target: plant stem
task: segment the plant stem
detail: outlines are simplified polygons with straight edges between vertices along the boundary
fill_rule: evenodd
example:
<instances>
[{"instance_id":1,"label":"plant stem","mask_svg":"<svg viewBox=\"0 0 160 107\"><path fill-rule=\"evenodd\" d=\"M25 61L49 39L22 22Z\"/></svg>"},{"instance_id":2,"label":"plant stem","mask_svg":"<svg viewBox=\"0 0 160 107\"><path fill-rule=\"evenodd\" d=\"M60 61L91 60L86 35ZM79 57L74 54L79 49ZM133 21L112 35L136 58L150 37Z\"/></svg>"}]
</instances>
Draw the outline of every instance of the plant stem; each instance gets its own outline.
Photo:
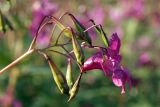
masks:
<instances>
[{"instance_id":1,"label":"plant stem","mask_svg":"<svg viewBox=\"0 0 160 107\"><path fill-rule=\"evenodd\" d=\"M1 70L0 71L0 75L5 71L9 69L10 68L15 65L23 59L34 52L35 50L36 49L32 49L30 50L29 50L18 58L8 65Z\"/></svg>"}]
</instances>

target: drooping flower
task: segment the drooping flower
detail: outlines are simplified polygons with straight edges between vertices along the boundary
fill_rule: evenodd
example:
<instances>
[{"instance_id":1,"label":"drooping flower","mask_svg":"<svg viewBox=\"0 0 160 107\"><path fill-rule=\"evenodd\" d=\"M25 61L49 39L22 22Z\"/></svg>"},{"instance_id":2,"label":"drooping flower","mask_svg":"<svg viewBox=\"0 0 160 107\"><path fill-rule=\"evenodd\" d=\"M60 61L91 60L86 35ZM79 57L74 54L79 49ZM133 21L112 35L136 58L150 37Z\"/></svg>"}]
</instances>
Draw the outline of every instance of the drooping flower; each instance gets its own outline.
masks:
<instances>
[{"instance_id":1,"label":"drooping flower","mask_svg":"<svg viewBox=\"0 0 160 107\"><path fill-rule=\"evenodd\" d=\"M82 72L87 72L88 70L99 69L103 71L105 75L112 78L113 83L117 86L122 88L121 94L125 93L125 85L127 81L131 87L132 85L132 77L128 70L123 67L120 63L121 59L121 57L119 53L120 49L120 40L117 34L118 33L113 33L110 40L109 41L109 46L104 49L106 50L98 51L98 52L94 54L85 61L83 66L82 67Z\"/></svg>"},{"instance_id":2,"label":"drooping flower","mask_svg":"<svg viewBox=\"0 0 160 107\"><path fill-rule=\"evenodd\" d=\"M94 54L85 61L83 66L82 67L83 71L85 71L95 69L100 69L107 68L102 66L108 64L110 68L111 67L112 69L111 64L112 66L116 65L116 63L120 62L121 58L121 56L119 54L120 44L120 40L117 35L116 33L113 33L109 42L109 47L105 48L107 49L103 51L102 53L102 51L98 51L98 52ZM103 59L105 56L105 60ZM104 52L105 51L105 54Z\"/></svg>"}]
</instances>

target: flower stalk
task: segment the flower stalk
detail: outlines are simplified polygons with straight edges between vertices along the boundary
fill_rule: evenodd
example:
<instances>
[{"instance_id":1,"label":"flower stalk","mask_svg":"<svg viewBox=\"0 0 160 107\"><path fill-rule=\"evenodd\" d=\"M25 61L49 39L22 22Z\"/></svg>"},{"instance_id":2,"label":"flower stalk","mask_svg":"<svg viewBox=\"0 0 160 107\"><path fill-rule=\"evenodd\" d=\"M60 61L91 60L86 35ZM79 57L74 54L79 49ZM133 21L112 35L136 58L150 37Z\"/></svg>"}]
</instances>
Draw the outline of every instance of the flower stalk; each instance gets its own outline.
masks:
<instances>
[{"instance_id":1,"label":"flower stalk","mask_svg":"<svg viewBox=\"0 0 160 107\"><path fill-rule=\"evenodd\" d=\"M21 60L30 55L34 52L35 52L35 49L30 49L32 50L29 50L18 58L8 65L1 70L0 71L0 75L5 71L12 67L21 61Z\"/></svg>"}]
</instances>

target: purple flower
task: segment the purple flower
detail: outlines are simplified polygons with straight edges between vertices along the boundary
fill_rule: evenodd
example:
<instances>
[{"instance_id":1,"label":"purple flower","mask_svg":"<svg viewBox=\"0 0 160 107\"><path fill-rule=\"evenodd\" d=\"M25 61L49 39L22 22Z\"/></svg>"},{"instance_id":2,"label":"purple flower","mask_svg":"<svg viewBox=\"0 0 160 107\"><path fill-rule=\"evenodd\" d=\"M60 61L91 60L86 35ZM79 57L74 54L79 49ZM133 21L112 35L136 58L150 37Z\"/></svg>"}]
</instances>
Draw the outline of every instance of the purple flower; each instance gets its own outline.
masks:
<instances>
[{"instance_id":1,"label":"purple flower","mask_svg":"<svg viewBox=\"0 0 160 107\"><path fill-rule=\"evenodd\" d=\"M30 26L30 31L33 37L34 36L35 36L39 26L44 17L50 15L54 14L58 7L56 4L49 2L49 0L40 0L42 1L38 1L34 2L33 7L33 18L32 22ZM48 37L50 34L50 26L49 28L48 26L44 28L39 35L38 42L41 48L41 44L43 47L43 45L47 45L49 41L49 37Z\"/></svg>"},{"instance_id":2,"label":"purple flower","mask_svg":"<svg viewBox=\"0 0 160 107\"><path fill-rule=\"evenodd\" d=\"M104 22L105 14L103 9L100 5L96 5L91 11L87 11L89 12L87 13L89 18L93 19L97 24L102 24ZM95 14L96 12L96 16Z\"/></svg>"},{"instance_id":3,"label":"purple flower","mask_svg":"<svg viewBox=\"0 0 160 107\"><path fill-rule=\"evenodd\" d=\"M125 93L125 83L128 82L132 88L132 77L128 70L122 66L120 65L121 57L119 53L120 49L120 40L117 34L118 33L113 33L110 40L109 41L109 45L110 46L106 47L106 50L100 51L94 54L85 61L83 66L82 67L82 72L87 72L88 70L99 69L103 71L105 75L112 78L113 83L117 86L122 88L122 89L121 93Z\"/></svg>"}]
</instances>

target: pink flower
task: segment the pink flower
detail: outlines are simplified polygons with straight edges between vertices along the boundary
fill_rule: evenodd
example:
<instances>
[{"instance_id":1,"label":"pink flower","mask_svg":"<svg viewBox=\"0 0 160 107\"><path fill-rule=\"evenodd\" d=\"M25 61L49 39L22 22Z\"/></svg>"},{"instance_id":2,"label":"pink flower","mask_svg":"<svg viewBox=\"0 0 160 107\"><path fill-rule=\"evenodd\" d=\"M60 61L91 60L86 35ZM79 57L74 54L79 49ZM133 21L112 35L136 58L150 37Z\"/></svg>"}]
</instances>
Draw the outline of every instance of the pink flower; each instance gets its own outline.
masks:
<instances>
[{"instance_id":1,"label":"pink flower","mask_svg":"<svg viewBox=\"0 0 160 107\"><path fill-rule=\"evenodd\" d=\"M34 36L35 36L39 26L44 17L50 15L54 14L58 7L55 3L52 3L48 0L40 0L42 1L38 1L34 2L33 7L33 18L32 22L30 26L30 31L33 37ZM47 45L49 41L49 37L51 32L50 31L50 27L48 26L44 28L39 35L38 40L38 44L40 45L39 47Z\"/></svg>"},{"instance_id":2,"label":"pink flower","mask_svg":"<svg viewBox=\"0 0 160 107\"><path fill-rule=\"evenodd\" d=\"M102 50L97 52L90 57L85 61L83 66L82 67L82 72L86 72L90 70L97 69L99 69L103 71L105 75L112 78L113 83L117 86L122 88L121 94L125 93L125 85L127 81L130 85L132 88L132 77L128 70L121 66L120 61L121 61L121 57L119 53L120 49L120 44L121 46L120 40L117 34L118 33L113 33L110 40L109 41L109 46Z\"/></svg>"}]
</instances>

